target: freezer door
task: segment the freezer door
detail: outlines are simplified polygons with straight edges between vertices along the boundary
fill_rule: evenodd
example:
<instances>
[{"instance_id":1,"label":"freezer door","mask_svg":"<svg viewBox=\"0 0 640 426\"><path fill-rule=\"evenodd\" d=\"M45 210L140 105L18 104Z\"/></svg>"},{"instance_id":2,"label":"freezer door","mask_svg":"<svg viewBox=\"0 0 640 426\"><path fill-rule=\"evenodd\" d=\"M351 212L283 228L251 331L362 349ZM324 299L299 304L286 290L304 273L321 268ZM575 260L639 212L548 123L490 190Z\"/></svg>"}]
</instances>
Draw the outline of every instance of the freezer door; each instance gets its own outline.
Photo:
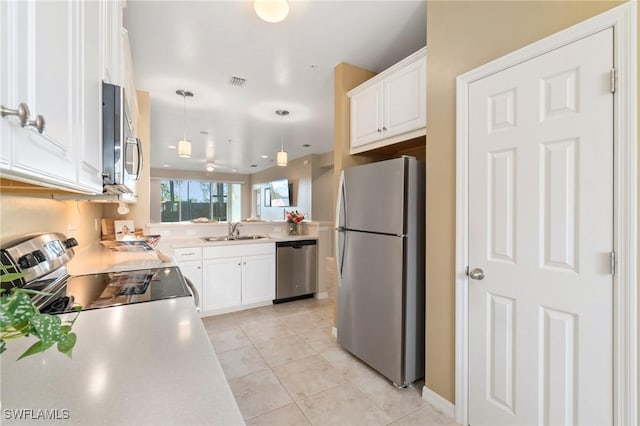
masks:
<instances>
[{"instance_id":1,"label":"freezer door","mask_svg":"<svg viewBox=\"0 0 640 426\"><path fill-rule=\"evenodd\" d=\"M384 235L345 231L342 238L344 245L340 249L343 255L342 273L339 277L338 304L338 329L337 340L340 345L397 384L404 384L403 349L403 261L404 245L403 238Z\"/></svg>"},{"instance_id":2,"label":"freezer door","mask_svg":"<svg viewBox=\"0 0 640 426\"><path fill-rule=\"evenodd\" d=\"M344 183L340 196L343 196L342 215L337 217L345 222L341 224L348 229L400 235L405 233L404 218L405 196L405 163L410 160L403 158L390 160L344 169Z\"/></svg>"}]
</instances>

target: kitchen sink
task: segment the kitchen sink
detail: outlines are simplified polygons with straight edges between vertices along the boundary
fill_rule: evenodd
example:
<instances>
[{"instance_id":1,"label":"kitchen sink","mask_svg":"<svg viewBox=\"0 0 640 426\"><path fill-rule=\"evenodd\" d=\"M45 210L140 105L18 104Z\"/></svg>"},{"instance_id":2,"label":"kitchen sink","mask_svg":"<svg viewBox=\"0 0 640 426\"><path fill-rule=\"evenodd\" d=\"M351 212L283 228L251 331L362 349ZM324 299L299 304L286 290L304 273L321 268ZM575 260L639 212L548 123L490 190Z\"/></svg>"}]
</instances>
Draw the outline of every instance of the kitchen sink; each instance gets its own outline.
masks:
<instances>
[{"instance_id":1,"label":"kitchen sink","mask_svg":"<svg viewBox=\"0 0 640 426\"><path fill-rule=\"evenodd\" d=\"M207 242L233 241L246 240L254 240L268 238L263 235L241 235L234 237L226 236L206 237L202 237L203 240Z\"/></svg>"}]
</instances>

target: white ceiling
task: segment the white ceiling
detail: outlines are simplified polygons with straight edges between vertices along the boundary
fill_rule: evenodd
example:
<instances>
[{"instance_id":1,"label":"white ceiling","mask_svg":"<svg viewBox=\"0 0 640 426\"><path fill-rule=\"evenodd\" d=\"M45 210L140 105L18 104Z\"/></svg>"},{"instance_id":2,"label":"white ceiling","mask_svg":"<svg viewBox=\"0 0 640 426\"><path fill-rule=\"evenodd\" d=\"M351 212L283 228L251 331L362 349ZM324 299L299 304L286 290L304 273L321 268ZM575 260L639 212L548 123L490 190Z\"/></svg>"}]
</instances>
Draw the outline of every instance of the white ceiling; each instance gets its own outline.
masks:
<instances>
[{"instance_id":1,"label":"white ceiling","mask_svg":"<svg viewBox=\"0 0 640 426\"><path fill-rule=\"evenodd\" d=\"M426 44L426 1L290 1L290 15L281 23L267 23L256 16L251 1L148 1L128 0L124 24L129 33L137 89L151 92L151 167L204 171L206 162L213 161L220 172L252 173L272 166L282 138L290 159L314 153L323 153L333 150L333 68L342 61L376 72L382 71ZM178 89L188 89L196 95L186 101L187 120L186 135L193 143L193 155L190 159L178 158L175 149L170 149L183 135L183 98L174 92ZM244 88L232 86L227 83L232 76L247 78ZM281 119L275 114L276 109L290 110L290 116Z\"/></svg>"}]
</instances>

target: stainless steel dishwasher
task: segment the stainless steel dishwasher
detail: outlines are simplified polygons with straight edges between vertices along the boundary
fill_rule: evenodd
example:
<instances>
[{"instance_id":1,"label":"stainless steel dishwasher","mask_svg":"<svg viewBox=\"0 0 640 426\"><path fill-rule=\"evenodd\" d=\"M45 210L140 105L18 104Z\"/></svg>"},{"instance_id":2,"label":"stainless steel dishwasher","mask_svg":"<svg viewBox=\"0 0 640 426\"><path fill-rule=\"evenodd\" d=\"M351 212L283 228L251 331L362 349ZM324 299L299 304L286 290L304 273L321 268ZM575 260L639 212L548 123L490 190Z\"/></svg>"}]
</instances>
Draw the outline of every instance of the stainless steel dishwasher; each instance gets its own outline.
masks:
<instances>
[{"instance_id":1,"label":"stainless steel dishwasher","mask_svg":"<svg viewBox=\"0 0 640 426\"><path fill-rule=\"evenodd\" d=\"M316 292L317 280L317 240L307 239L309 240L300 240L276 242L276 298L273 303L279 303L311 296Z\"/></svg>"}]
</instances>

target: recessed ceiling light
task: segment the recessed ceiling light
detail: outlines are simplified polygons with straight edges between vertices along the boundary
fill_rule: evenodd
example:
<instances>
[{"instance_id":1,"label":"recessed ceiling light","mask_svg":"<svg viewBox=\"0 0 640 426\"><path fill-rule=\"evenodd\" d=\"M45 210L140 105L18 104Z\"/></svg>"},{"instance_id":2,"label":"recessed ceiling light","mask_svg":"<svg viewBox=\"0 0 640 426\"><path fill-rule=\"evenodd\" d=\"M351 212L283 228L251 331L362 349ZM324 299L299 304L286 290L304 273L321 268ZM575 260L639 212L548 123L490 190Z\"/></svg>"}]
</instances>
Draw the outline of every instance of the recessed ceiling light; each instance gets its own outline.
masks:
<instances>
[{"instance_id":1,"label":"recessed ceiling light","mask_svg":"<svg viewBox=\"0 0 640 426\"><path fill-rule=\"evenodd\" d=\"M206 171L209 172L213 172L214 170L214 164L210 163L207 163L206 166Z\"/></svg>"},{"instance_id":2,"label":"recessed ceiling light","mask_svg":"<svg viewBox=\"0 0 640 426\"><path fill-rule=\"evenodd\" d=\"M312 146L309 144L304 144L301 146L307 148L310 147Z\"/></svg>"},{"instance_id":3,"label":"recessed ceiling light","mask_svg":"<svg viewBox=\"0 0 640 426\"><path fill-rule=\"evenodd\" d=\"M169 145L168 148L171 149L176 149L176 146L174 145Z\"/></svg>"},{"instance_id":4,"label":"recessed ceiling light","mask_svg":"<svg viewBox=\"0 0 640 426\"><path fill-rule=\"evenodd\" d=\"M316 70L317 69L317 65L313 64L311 64L310 67L312 70Z\"/></svg>"},{"instance_id":5,"label":"recessed ceiling light","mask_svg":"<svg viewBox=\"0 0 640 426\"><path fill-rule=\"evenodd\" d=\"M267 155L262 155L261 158L263 159L267 159L270 157Z\"/></svg>"},{"instance_id":6,"label":"recessed ceiling light","mask_svg":"<svg viewBox=\"0 0 640 426\"><path fill-rule=\"evenodd\" d=\"M163 167L169 167L169 164L163 164Z\"/></svg>"},{"instance_id":7,"label":"recessed ceiling light","mask_svg":"<svg viewBox=\"0 0 640 426\"><path fill-rule=\"evenodd\" d=\"M233 173L237 172L237 169L232 169L232 172L235 172Z\"/></svg>"}]
</instances>

